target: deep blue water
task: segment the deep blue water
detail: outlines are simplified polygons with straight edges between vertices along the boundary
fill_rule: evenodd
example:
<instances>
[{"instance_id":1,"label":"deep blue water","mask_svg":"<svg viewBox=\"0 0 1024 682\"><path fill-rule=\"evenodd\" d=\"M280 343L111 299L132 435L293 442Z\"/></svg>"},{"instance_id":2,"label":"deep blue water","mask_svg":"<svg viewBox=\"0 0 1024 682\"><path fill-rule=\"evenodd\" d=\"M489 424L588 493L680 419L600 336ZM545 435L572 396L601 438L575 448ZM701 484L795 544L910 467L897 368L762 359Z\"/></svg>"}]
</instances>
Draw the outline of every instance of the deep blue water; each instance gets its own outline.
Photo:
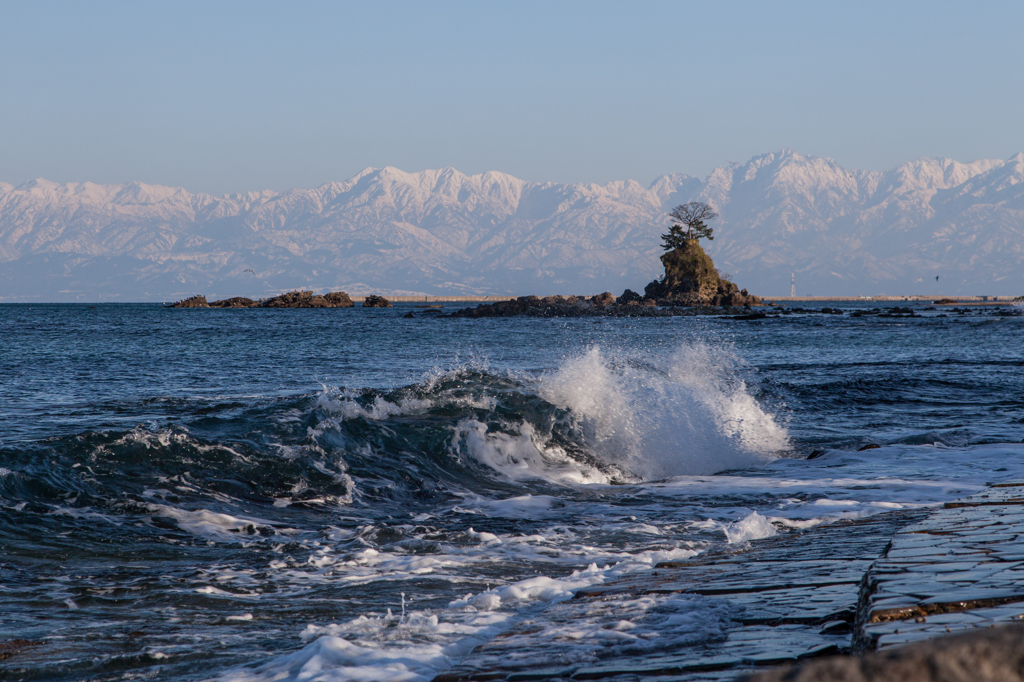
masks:
<instances>
[{"instance_id":1,"label":"deep blue water","mask_svg":"<svg viewBox=\"0 0 1024 682\"><path fill-rule=\"evenodd\" d=\"M326 666L335 679L428 679L521 611L568 595L576 588L719 545L786 531L790 522L824 521L943 501L994 481L1024 475L1024 318L1011 309L921 310L919 318L802 314L751 322L712 317L636 319L403 319L411 304L389 309L238 310L170 309L148 304L0 304L0 642L17 638L39 642L0 664L5 679L263 679L296 677L296 659ZM405 678L384 671L390 657L420 661ZM330 644L349 648L331 658L315 647ZM770 480L804 481L776 490ZM879 304L843 304L848 312Z\"/></svg>"}]
</instances>

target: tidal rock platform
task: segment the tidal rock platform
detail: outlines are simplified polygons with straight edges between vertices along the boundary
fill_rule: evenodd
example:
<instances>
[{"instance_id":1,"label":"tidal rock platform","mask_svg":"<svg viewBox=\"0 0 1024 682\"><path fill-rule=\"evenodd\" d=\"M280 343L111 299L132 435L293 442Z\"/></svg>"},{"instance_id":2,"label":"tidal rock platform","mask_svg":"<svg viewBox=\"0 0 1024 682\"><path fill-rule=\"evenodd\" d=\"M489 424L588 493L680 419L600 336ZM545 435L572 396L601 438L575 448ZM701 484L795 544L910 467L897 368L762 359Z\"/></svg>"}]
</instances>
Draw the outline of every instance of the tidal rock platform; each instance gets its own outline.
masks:
<instances>
[{"instance_id":1,"label":"tidal rock platform","mask_svg":"<svg viewBox=\"0 0 1024 682\"><path fill-rule=\"evenodd\" d=\"M1024 680L1024 483L999 485L936 510L897 511L786 533L681 562L663 563L651 571L579 591L574 598L530 614L435 679L439 682L464 682L490 680L606 680L615 682L724 681L768 682L841 680L851 682ZM671 614L686 599L719 599L733 609L732 626L711 638L690 641L662 626L651 647L613 636L623 618L634 623ZM567 636L568 632L589 633L587 637Z\"/></svg>"},{"instance_id":2,"label":"tidal rock platform","mask_svg":"<svg viewBox=\"0 0 1024 682\"><path fill-rule=\"evenodd\" d=\"M998 682L1024 680L1024 483L999 484L978 495L945 504L943 508L902 529L864 575L851 644L853 652L882 652L873 656L836 658L749 677L747 682L761 682L845 680L850 682L929 681Z\"/></svg>"}]
</instances>

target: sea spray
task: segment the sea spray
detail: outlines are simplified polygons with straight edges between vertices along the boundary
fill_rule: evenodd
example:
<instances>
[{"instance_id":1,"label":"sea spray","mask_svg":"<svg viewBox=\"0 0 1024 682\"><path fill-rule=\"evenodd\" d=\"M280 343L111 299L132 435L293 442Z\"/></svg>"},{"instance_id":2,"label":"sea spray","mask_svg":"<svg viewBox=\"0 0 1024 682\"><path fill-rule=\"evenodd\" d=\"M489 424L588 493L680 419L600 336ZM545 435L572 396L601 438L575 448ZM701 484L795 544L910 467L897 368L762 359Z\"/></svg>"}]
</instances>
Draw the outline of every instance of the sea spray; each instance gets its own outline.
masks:
<instances>
[{"instance_id":1,"label":"sea spray","mask_svg":"<svg viewBox=\"0 0 1024 682\"><path fill-rule=\"evenodd\" d=\"M731 352L691 343L663 356L648 357L624 353L609 355L597 346L565 363L556 371L541 378L539 392L546 400L571 411L588 445L603 461L620 466L646 480L682 475L707 474L761 463L790 448L786 430L751 397L739 371L741 364Z\"/></svg>"}]
</instances>

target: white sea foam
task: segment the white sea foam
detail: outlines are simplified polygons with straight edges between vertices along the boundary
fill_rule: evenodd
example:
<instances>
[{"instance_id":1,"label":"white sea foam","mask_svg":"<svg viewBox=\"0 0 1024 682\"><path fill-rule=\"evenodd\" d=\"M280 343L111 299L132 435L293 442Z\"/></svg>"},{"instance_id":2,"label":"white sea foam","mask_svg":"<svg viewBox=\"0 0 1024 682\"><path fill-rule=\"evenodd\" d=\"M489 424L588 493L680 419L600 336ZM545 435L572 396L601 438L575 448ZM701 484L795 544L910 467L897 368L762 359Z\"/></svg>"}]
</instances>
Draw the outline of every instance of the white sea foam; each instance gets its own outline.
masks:
<instances>
[{"instance_id":1,"label":"white sea foam","mask_svg":"<svg viewBox=\"0 0 1024 682\"><path fill-rule=\"evenodd\" d=\"M740 520L726 525L724 530L728 543L733 544L775 536L777 534L777 530L768 519L754 511Z\"/></svg>"},{"instance_id":2,"label":"white sea foam","mask_svg":"<svg viewBox=\"0 0 1024 682\"><path fill-rule=\"evenodd\" d=\"M590 448L604 461L615 464L647 480L690 474L708 473L763 463L789 448L788 435L749 393L739 371L739 361L727 351L693 343L665 356L640 359L626 355L609 357L599 347L564 363L559 370L541 378L539 393L554 404L570 409L576 418Z\"/></svg>"},{"instance_id":3,"label":"white sea foam","mask_svg":"<svg viewBox=\"0 0 1024 682\"><path fill-rule=\"evenodd\" d=\"M489 430L487 425L475 420L465 420L457 426L452 449L457 454L459 447L464 447L470 456L498 472L508 479L515 481L542 479L565 484L577 484L608 483L611 479L605 472L569 457L562 448L540 442L530 424L522 421L514 433Z\"/></svg>"},{"instance_id":4,"label":"white sea foam","mask_svg":"<svg viewBox=\"0 0 1024 682\"><path fill-rule=\"evenodd\" d=\"M600 583L621 574L621 570L593 565L563 578L535 577L477 595L469 594L452 602L447 608L433 611L414 611L407 616L395 617L389 609L387 616L377 617L363 615L344 623L334 623L322 626L310 625L302 633L302 638L310 643L299 651L275 659L255 670L235 670L221 676L222 682L300 681L305 682L427 682L477 647L506 629L515 616L516 610L537 602L554 603L571 598L579 589Z\"/></svg>"},{"instance_id":5,"label":"white sea foam","mask_svg":"<svg viewBox=\"0 0 1024 682\"><path fill-rule=\"evenodd\" d=\"M176 525L183 530L198 536L219 541L237 542L261 531L265 533L295 533L292 529L276 527L271 522L253 517L236 516L204 509L188 510L161 504L148 504L147 507L151 513L174 520Z\"/></svg>"}]
</instances>

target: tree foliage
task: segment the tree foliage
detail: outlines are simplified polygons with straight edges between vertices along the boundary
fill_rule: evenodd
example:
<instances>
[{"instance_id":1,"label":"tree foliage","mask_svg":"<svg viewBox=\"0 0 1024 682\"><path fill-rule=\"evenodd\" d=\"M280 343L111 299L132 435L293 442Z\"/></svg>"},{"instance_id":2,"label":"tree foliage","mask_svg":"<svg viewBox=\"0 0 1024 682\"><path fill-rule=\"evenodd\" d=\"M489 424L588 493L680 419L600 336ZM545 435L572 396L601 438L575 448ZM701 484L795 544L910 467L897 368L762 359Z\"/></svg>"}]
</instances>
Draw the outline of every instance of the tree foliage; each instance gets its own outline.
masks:
<instances>
[{"instance_id":1,"label":"tree foliage","mask_svg":"<svg viewBox=\"0 0 1024 682\"><path fill-rule=\"evenodd\" d=\"M692 201L674 208L669 214L672 219L672 225L668 233L662 235L665 251L671 251L682 246L689 240L698 240L702 238L713 240L713 229L706 224L719 215L707 203L696 201Z\"/></svg>"}]
</instances>

